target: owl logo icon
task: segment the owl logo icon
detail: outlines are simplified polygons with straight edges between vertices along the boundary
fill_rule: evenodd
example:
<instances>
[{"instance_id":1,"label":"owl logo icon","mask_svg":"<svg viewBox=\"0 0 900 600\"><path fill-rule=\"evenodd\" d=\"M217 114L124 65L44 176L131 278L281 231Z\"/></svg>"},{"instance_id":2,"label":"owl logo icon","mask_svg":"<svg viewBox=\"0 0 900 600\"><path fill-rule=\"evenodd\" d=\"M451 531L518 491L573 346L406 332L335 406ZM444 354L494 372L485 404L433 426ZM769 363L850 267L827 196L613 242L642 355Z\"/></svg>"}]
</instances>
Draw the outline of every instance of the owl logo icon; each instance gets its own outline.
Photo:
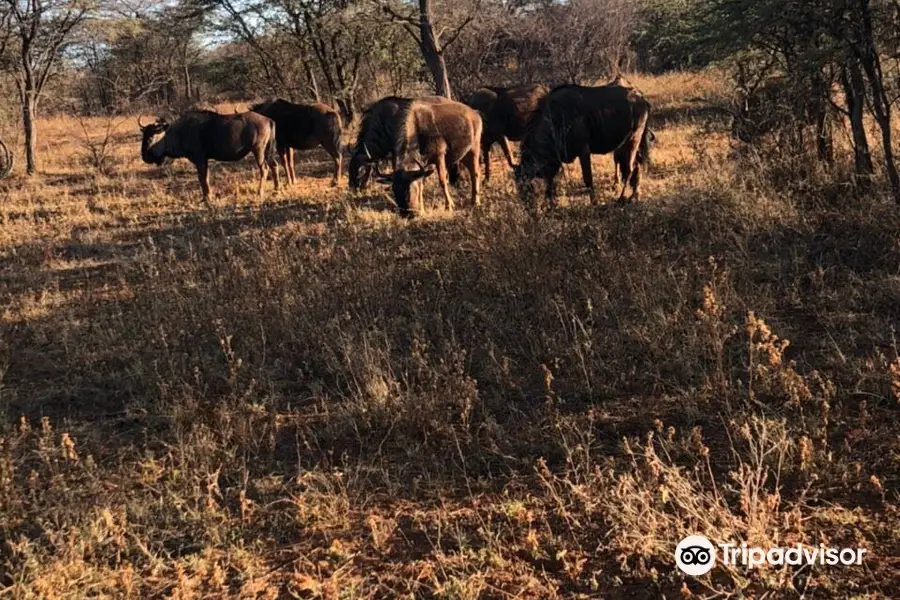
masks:
<instances>
[{"instance_id":1,"label":"owl logo icon","mask_svg":"<svg viewBox=\"0 0 900 600\"><path fill-rule=\"evenodd\" d=\"M715 548L709 540L702 536L693 535L685 538L677 545L675 552L676 563L680 570L686 574L693 576L700 576L706 574L714 567L716 555Z\"/></svg>"}]
</instances>

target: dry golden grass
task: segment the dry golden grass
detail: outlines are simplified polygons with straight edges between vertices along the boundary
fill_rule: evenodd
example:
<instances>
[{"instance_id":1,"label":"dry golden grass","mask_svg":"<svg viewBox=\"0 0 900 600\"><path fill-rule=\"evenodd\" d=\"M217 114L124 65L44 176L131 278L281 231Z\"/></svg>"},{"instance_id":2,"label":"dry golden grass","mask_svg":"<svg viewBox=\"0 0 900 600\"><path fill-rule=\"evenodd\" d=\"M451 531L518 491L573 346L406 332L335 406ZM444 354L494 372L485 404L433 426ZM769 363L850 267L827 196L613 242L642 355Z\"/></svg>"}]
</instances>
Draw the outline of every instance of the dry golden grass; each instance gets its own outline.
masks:
<instances>
[{"instance_id":1,"label":"dry golden grass","mask_svg":"<svg viewBox=\"0 0 900 600\"><path fill-rule=\"evenodd\" d=\"M0 598L434 598L761 597L888 598L900 583L898 510L900 361L894 336L900 302L900 215L880 195L855 199L843 173L735 153L704 111L704 100L719 94L715 74L631 78L652 97L658 138L644 204L589 207L577 167L569 170L563 210L535 221L519 206L500 154L482 213L463 206L452 216L437 208L411 223L395 217L382 189L356 196L331 188L328 161L316 153L299 162L301 186L256 200L250 163L213 166L214 208L202 207L193 169L182 162L158 170L140 163L135 123L117 128L111 176L95 175L86 163L79 121L60 117L41 122L42 176L0 184ZM674 567L673 547L687 533L767 545L801 543L867 547L865 566L803 570L718 568L702 579L687 578ZM595 156L595 169L608 197L614 196L611 158ZM106 122L95 119L87 129L99 136Z\"/></svg>"}]
</instances>

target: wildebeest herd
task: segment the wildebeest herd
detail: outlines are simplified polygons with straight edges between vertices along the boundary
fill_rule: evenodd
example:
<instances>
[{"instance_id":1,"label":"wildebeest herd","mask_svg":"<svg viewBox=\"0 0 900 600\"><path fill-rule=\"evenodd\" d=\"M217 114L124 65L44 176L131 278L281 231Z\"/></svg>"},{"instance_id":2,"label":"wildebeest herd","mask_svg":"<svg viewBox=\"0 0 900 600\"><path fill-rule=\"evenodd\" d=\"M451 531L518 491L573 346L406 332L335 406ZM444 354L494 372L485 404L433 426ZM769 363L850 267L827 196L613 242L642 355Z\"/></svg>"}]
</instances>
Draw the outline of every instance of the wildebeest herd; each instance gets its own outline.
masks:
<instances>
[{"instance_id":1,"label":"wildebeest herd","mask_svg":"<svg viewBox=\"0 0 900 600\"><path fill-rule=\"evenodd\" d=\"M471 94L464 103L433 95L415 99L390 96L377 101L364 112L356 142L350 149L349 186L355 190L366 188L374 174L378 181L390 185L400 213L410 217L422 204L424 178L437 171L447 209L454 208L449 186L458 180L460 166L468 172L473 206L479 205L483 164L485 182L490 180L490 149L499 143L512 170L521 199L532 202L534 180L540 178L546 182L546 195L551 207L555 205L555 179L563 165L579 159L584 183L594 204L598 199L593 180L591 155L613 153L617 179L622 187L617 201L625 201L627 188L631 187L631 200L640 196L641 167L649 158L649 145L654 136L648 127L650 104L640 92L619 78L605 86L562 85L551 90L538 84L508 88L484 87ZM334 185L341 179L341 147L342 123L339 113L325 104L297 104L278 99L252 106L249 112L228 115L204 110L187 112L171 125L163 119L146 126L140 121L143 161L159 165L167 158L187 158L197 169L204 201L208 201L211 194L208 179L209 161L239 161L252 152L259 169L259 196L270 171L279 190L278 159L284 167L290 184L295 182L293 151L323 147L335 161ZM378 171L378 162L390 159L394 170L386 176ZM520 162L515 165L509 141L520 141Z\"/></svg>"}]
</instances>

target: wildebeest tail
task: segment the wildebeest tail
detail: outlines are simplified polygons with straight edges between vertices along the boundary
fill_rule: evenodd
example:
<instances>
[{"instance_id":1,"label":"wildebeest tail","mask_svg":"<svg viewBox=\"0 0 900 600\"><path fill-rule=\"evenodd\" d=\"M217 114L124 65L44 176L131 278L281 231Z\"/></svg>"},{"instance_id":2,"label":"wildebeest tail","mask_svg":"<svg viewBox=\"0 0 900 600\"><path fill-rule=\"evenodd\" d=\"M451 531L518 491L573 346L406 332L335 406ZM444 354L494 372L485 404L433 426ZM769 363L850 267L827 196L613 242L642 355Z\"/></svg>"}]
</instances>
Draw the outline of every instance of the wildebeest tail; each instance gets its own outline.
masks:
<instances>
[{"instance_id":1,"label":"wildebeest tail","mask_svg":"<svg viewBox=\"0 0 900 600\"><path fill-rule=\"evenodd\" d=\"M278 160L277 138L276 125L274 121L270 121L270 129L271 135L266 148L266 157L267 161L277 164Z\"/></svg>"},{"instance_id":2,"label":"wildebeest tail","mask_svg":"<svg viewBox=\"0 0 900 600\"><path fill-rule=\"evenodd\" d=\"M341 148L342 126L342 120L338 111L328 113L327 117L328 127L328 131L331 136L331 140L334 148L340 152Z\"/></svg>"},{"instance_id":3,"label":"wildebeest tail","mask_svg":"<svg viewBox=\"0 0 900 600\"><path fill-rule=\"evenodd\" d=\"M651 160L650 149L652 144L655 140L655 135L647 125L644 129L640 143L638 155L638 162L643 165L650 166L651 164Z\"/></svg>"}]
</instances>

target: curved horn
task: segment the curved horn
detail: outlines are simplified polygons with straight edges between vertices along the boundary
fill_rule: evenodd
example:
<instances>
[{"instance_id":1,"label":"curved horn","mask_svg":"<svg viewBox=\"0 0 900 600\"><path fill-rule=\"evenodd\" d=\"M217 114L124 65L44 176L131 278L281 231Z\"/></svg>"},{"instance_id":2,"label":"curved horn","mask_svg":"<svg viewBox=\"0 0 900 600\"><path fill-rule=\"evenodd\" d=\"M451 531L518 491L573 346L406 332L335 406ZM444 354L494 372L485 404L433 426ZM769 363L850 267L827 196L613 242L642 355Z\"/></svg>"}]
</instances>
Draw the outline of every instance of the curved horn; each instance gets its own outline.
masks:
<instances>
[{"instance_id":1,"label":"curved horn","mask_svg":"<svg viewBox=\"0 0 900 600\"><path fill-rule=\"evenodd\" d=\"M380 183L389 185L393 183L393 180L395 173L393 173L386 175L380 173L376 173L376 180Z\"/></svg>"},{"instance_id":2,"label":"curved horn","mask_svg":"<svg viewBox=\"0 0 900 600\"><path fill-rule=\"evenodd\" d=\"M138 120L139 128L143 129L145 127L142 122L142 115L140 115Z\"/></svg>"}]
</instances>

